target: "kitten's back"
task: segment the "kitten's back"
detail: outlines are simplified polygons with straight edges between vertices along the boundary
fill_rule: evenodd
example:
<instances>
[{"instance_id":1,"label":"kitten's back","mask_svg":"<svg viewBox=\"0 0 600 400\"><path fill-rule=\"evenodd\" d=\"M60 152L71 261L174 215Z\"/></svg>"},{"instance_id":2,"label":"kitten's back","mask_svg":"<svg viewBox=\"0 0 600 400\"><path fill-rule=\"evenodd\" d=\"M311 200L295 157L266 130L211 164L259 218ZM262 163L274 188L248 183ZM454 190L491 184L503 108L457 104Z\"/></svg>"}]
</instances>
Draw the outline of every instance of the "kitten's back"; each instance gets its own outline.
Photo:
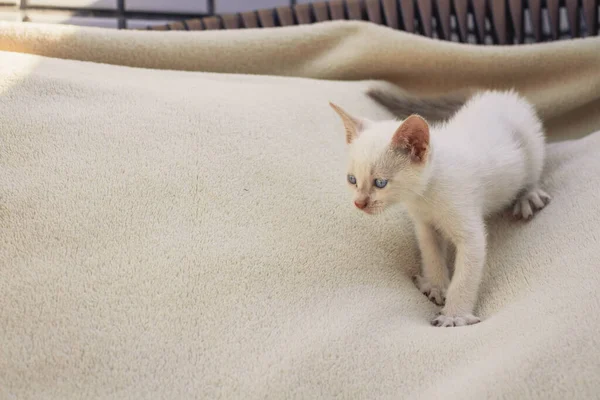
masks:
<instances>
[{"instance_id":1,"label":"kitten's back","mask_svg":"<svg viewBox=\"0 0 600 400\"><path fill-rule=\"evenodd\" d=\"M448 128L452 130L454 135L466 135L470 142L482 145L502 145L507 143L515 143L521 147L538 147L543 146L544 138L542 125L533 106L524 98L514 91L486 91L474 95L456 114L448 124Z\"/></svg>"},{"instance_id":2,"label":"kitten's back","mask_svg":"<svg viewBox=\"0 0 600 400\"><path fill-rule=\"evenodd\" d=\"M493 212L506 205L505 202L515 196L518 191L535 185L539 180L543 166L545 151L544 135L541 123L533 106L525 99L513 91L488 91L476 95L445 125L436 132L436 141L444 147L451 148L457 158L452 174L460 174L466 186L471 186L474 192L483 189L484 205L486 212Z\"/></svg>"}]
</instances>

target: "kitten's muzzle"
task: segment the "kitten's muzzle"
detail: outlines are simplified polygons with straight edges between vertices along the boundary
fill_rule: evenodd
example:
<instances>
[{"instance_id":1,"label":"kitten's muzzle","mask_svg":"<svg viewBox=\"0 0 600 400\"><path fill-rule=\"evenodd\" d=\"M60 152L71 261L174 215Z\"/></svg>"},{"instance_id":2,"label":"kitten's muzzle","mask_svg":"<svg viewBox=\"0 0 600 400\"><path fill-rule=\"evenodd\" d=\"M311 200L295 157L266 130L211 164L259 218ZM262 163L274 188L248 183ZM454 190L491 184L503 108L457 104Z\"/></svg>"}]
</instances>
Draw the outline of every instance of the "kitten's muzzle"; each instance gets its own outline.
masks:
<instances>
[{"instance_id":1,"label":"kitten's muzzle","mask_svg":"<svg viewBox=\"0 0 600 400\"><path fill-rule=\"evenodd\" d=\"M354 201L355 206L360 209L363 210L367 207L368 203L368 201L366 200L364 201Z\"/></svg>"}]
</instances>

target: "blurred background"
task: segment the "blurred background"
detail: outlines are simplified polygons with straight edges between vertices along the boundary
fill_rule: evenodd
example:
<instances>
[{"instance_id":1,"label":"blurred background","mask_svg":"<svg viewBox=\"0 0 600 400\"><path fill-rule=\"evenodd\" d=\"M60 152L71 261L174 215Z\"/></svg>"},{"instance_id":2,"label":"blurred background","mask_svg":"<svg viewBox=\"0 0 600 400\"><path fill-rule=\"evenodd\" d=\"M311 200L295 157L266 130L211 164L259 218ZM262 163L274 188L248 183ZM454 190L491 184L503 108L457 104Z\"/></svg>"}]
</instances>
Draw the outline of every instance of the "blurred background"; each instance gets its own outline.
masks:
<instances>
[{"instance_id":1,"label":"blurred background","mask_svg":"<svg viewBox=\"0 0 600 400\"><path fill-rule=\"evenodd\" d=\"M397 29L404 29L402 10L408 6L416 11L414 32L434 37L442 36L447 40L487 44L531 43L538 41L567 39L578 36L596 35L600 21L600 2L596 0L379 0L377 13L379 22ZM317 6L323 0L0 0L0 20L39 23L53 23L121 29L146 29L150 27L163 30L180 29L218 29L222 27L230 28L222 16L209 23L188 21L215 15L245 13L242 26L272 26L263 21L277 19L281 15L276 9L293 7L297 9L303 8L304 15L314 22L319 11L328 14L331 19L337 19L333 7L338 10L347 9L349 3L345 0L331 0L330 4ZM447 33L440 36L439 7L441 3L446 4L449 24L445 28ZM424 6L429 9L431 29L425 33L418 13ZM468 18L460 21L460 29L457 29L456 7L459 3L468 8ZM514 36L515 9L521 10L519 34ZM363 16L358 19L368 19L364 3L359 0L351 0L353 5L361 4ZM264 12L257 18L247 13L261 9L276 10ZM535 4L537 17L533 20L529 8ZM481 14L478 19L473 6L477 2ZM303 23L294 13L294 23ZM498 36L498 32L507 32L504 38ZM496 15L499 19L492 18L492 8ZM249 19L256 22L248 24Z\"/></svg>"},{"instance_id":2,"label":"blurred background","mask_svg":"<svg viewBox=\"0 0 600 400\"><path fill-rule=\"evenodd\" d=\"M312 2L309 0L12 0L0 0L0 20L11 21L26 21L46 23L66 23L76 25L116 28L144 28L149 25L158 25L180 20L207 16L216 14L244 12L264 8L271 8Z\"/></svg>"}]
</instances>

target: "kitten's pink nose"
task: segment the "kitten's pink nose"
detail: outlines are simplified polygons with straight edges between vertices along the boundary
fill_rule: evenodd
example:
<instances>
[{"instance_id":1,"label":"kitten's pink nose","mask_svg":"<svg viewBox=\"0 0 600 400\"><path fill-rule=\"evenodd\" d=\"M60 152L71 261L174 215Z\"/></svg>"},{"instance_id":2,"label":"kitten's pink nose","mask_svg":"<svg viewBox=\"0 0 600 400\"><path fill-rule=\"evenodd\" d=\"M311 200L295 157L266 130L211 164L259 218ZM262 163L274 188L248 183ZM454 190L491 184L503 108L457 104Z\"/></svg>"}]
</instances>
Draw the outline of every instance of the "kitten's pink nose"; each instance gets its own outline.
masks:
<instances>
[{"instance_id":1,"label":"kitten's pink nose","mask_svg":"<svg viewBox=\"0 0 600 400\"><path fill-rule=\"evenodd\" d=\"M367 202L365 201L354 201L355 206L360 209L362 210L363 209L367 206Z\"/></svg>"}]
</instances>

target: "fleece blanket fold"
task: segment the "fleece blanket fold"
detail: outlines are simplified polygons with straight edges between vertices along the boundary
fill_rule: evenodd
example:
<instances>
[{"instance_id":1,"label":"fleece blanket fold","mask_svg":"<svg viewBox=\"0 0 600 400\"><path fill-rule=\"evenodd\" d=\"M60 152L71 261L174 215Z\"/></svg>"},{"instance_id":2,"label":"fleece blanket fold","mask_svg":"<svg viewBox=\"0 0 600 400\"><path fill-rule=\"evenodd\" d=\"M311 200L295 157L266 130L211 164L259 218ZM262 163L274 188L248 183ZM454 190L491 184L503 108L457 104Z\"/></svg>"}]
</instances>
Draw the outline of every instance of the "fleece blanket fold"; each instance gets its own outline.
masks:
<instances>
[{"instance_id":1,"label":"fleece blanket fold","mask_svg":"<svg viewBox=\"0 0 600 400\"><path fill-rule=\"evenodd\" d=\"M346 22L286 28L192 33L118 32L97 29L21 24L0 24L0 398L37 399L95 398L312 399L319 398L378 399L419 398L590 399L600 394L600 293L600 207L600 98L600 39L589 39L515 47L476 47L435 41L364 23ZM345 145L342 125L327 103L332 100L351 112L379 120L390 115L363 94L381 79L396 83L411 91L433 94L466 86L516 87L538 106L554 143L549 144L543 185L554 201L528 224L497 217L489 221L488 256L477 312L484 322L470 327L442 329L428 323L438 310L410 281L420 263L410 221L400 207L376 218L355 212L345 184Z\"/></svg>"}]
</instances>

